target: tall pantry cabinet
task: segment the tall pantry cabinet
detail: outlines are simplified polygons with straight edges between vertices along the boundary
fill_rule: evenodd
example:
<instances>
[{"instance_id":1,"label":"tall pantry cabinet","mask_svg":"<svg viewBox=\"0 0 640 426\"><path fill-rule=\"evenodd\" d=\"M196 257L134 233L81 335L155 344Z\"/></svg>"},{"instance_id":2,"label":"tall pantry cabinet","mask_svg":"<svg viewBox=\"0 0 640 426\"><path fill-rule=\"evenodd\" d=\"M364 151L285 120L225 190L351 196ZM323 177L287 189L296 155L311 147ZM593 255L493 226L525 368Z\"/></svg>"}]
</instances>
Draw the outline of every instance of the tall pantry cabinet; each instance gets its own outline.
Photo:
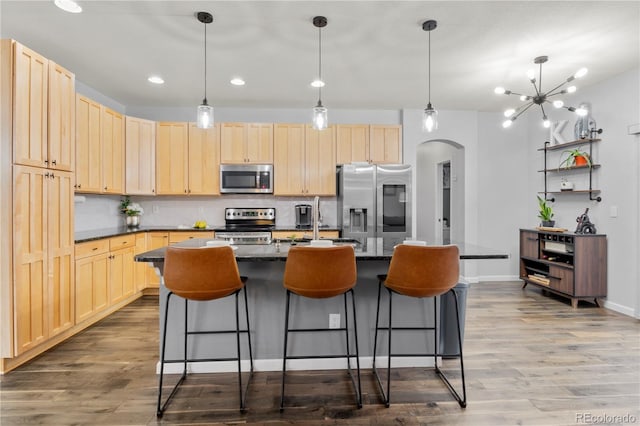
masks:
<instances>
[{"instance_id":1,"label":"tall pantry cabinet","mask_svg":"<svg viewBox=\"0 0 640 426\"><path fill-rule=\"evenodd\" d=\"M2 272L0 278L0 323L2 338L0 342L1 369L5 370L10 358L24 354L32 348L72 327L74 323L74 254L73 203L74 181L75 77L65 69L12 40L1 40L0 44L1 128L0 169L3 200L11 200L0 217L0 253Z\"/></svg>"}]
</instances>

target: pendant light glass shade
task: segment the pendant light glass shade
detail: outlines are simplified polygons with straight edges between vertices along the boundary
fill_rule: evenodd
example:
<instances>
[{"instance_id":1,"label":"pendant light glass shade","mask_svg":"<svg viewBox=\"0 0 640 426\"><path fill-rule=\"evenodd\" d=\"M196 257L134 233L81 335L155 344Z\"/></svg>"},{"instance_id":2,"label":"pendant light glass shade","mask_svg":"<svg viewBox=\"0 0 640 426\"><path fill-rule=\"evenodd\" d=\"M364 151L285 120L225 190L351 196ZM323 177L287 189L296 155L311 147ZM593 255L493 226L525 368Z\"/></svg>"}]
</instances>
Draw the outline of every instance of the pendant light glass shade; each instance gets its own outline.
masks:
<instances>
[{"instance_id":1,"label":"pendant light glass shade","mask_svg":"<svg viewBox=\"0 0 640 426\"><path fill-rule=\"evenodd\" d=\"M214 121L214 110L212 106L208 105L206 99L205 99L202 104L197 107L197 127L203 129L212 128Z\"/></svg>"},{"instance_id":2,"label":"pendant light glass shade","mask_svg":"<svg viewBox=\"0 0 640 426\"><path fill-rule=\"evenodd\" d=\"M438 128L438 123L437 119L438 113L432 106L429 102L427 106L423 113L423 120L422 127L423 131L430 132Z\"/></svg>"},{"instance_id":3,"label":"pendant light glass shade","mask_svg":"<svg viewBox=\"0 0 640 426\"><path fill-rule=\"evenodd\" d=\"M207 72L206 37L206 26L214 20L211 14L207 12L198 12L196 16L199 22L205 24L204 29L204 98L202 104L197 107L197 113L196 124L198 128L204 129L211 128L214 123L214 112L212 106L208 105L206 96L207 88Z\"/></svg>"},{"instance_id":4,"label":"pendant light glass shade","mask_svg":"<svg viewBox=\"0 0 640 426\"><path fill-rule=\"evenodd\" d=\"M327 108L318 103L318 105L313 108L313 128L316 130L322 130L326 129L328 124L327 113Z\"/></svg>"}]
</instances>

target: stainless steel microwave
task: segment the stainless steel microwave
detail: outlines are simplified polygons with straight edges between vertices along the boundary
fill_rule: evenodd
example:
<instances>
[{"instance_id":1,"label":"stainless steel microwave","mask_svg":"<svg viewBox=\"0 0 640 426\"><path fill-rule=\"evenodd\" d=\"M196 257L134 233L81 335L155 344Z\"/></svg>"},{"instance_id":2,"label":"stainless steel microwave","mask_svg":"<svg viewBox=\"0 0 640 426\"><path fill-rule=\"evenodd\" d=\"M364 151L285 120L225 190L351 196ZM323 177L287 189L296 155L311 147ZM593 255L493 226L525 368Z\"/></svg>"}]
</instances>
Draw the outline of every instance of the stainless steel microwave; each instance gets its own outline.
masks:
<instances>
[{"instance_id":1,"label":"stainless steel microwave","mask_svg":"<svg viewBox=\"0 0 640 426\"><path fill-rule=\"evenodd\" d=\"M220 193L273 193L273 166L268 164L239 164L235 165L227 164L222 164L220 167Z\"/></svg>"}]
</instances>

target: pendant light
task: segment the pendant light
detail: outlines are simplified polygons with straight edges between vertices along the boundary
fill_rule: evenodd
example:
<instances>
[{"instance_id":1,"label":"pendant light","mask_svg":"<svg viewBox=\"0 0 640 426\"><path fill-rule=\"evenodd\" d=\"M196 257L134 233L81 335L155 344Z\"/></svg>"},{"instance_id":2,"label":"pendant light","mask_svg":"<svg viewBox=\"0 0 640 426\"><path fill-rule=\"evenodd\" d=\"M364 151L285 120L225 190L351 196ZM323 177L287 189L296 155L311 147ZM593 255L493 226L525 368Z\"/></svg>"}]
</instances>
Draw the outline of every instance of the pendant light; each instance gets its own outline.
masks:
<instances>
[{"instance_id":1,"label":"pendant light","mask_svg":"<svg viewBox=\"0 0 640 426\"><path fill-rule=\"evenodd\" d=\"M322 130L326 129L328 124L327 115L327 108L322 105L321 96L321 91L324 84L322 77L322 39L321 34L322 28L327 25L327 18L323 16L317 16L313 18L313 25L318 28L319 34L319 47L318 54L319 58L318 63L318 78L317 82L318 90L318 103L313 109L313 128L317 130Z\"/></svg>"},{"instance_id":2,"label":"pendant light","mask_svg":"<svg viewBox=\"0 0 640 426\"><path fill-rule=\"evenodd\" d=\"M430 51L431 31L437 27L437 20L427 20L422 25L423 30L428 32L428 90L427 94L428 99L428 103L423 113L423 131L430 132L438 128L438 123L437 118L438 112L433 107L430 100L430 80L431 68Z\"/></svg>"},{"instance_id":3,"label":"pendant light","mask_svg":"<svg viewBox=\"0 0 640 426\"><path fill-rule=\"evenodd\" d=\"M211 14L207 12L198 12L196 15L199 22L203 23L205 32L204 33L204 97L201 105L198 106L197 111L197 128L209 128L213 126L214 120L214 112L212 106L208 105L206 96L207 90L207 72L206 39L206 31L207 25L213 21L213 18Z\"/></svg>"}]
</instances>

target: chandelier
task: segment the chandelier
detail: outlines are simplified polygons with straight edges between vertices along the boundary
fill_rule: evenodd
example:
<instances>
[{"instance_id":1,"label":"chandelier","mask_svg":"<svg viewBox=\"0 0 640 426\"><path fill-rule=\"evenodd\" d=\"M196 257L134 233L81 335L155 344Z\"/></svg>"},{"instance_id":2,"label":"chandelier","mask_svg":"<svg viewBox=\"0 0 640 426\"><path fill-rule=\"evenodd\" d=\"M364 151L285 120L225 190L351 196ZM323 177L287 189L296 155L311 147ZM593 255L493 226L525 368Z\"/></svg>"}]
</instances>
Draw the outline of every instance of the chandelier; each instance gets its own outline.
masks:
<instances>
[{"instance_id":1,"label":"chandelier","mask_svg":"<svg viewBox=\"0 0 640 426\"><path fill-rule=\"evenodd\" d=\"M539 56L534 59L534 63L539 65L539 72L538 79L535 78L535 70L528 70L527 75L535 90L535 94L531 95L520 94L506 89L502 87L496 87L494 91L497 94L516 95L525 103L517 108L510 108L504 111L504 116L508 119L503 122L504 129L510 127L517 118L534 105L539 105L542 113L543 124L545 128L550 127L550 121L547 116L544 107L544 103L550 103L556 108L564 108L581 116L585 116L589 113L586 108L576 108L569 106L565 106L563 101L559 99L552 100L551 98L560 95L568 93L573 93L577 90L575 86L570 86L563 89L564 85L587 74L587 68L582 68L559 84L546 92L542 91L542 65L548 60L548 56Z\"/></svg>"}]
</instances>

